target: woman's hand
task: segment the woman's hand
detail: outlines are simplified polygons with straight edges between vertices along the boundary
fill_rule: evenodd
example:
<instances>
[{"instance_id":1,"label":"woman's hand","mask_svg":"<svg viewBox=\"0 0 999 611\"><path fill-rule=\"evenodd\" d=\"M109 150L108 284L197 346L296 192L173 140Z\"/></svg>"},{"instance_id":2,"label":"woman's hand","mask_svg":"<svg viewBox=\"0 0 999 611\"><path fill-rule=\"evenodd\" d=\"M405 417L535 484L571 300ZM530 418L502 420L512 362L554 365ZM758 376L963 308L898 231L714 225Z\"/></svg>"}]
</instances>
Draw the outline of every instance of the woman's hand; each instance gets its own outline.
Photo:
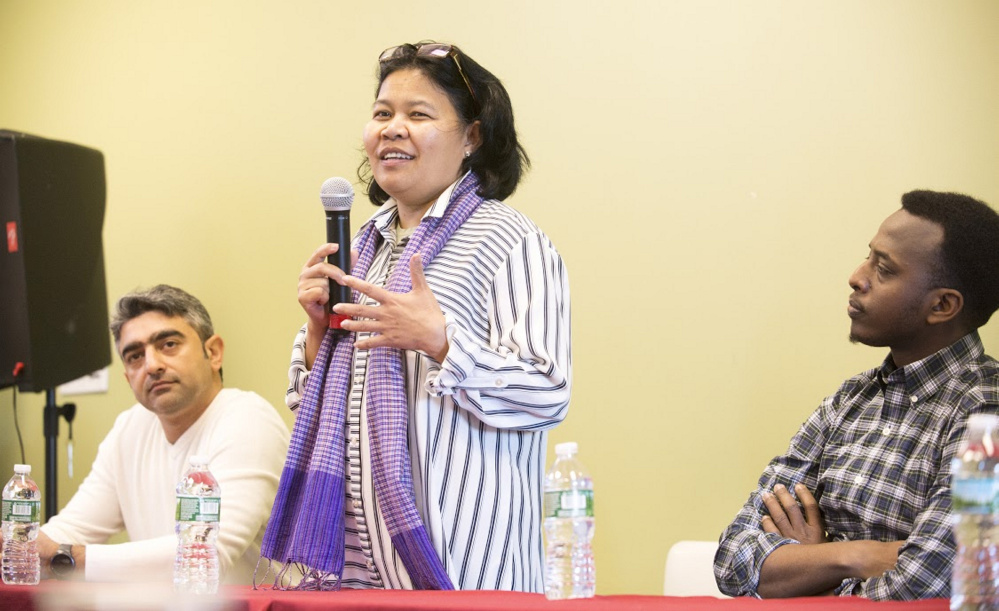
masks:
<instances>
[{"instance_id":1,"label":"woman's hand","mask_svg":"<svg viewBox=\"0 0 999 611\"><path fill-rule=\"evenodd\" d=\"M342 327L347 330L371 332L375 334L366 339L359 340L354 344L359 350L385 346L401 349L421 351L442 363L448 351L448 342L445 330L445 318L424 277L421 257L417 254L412 257L410 263L412 290L404 294L394 293L347 274L340 277L339 282L379 302L379 306L368 306L353 304L336 304L333 310L339 314L349 315L353 319L342 322Z\"/></svg>"},{"instance_id":2,"label":"woman's hand","mask_svg":"<svg viewBox=\"0 0 999 611\"><path fill-rule=\"evenodd\" d=\"M329 324L329 317L326 310L326 305L329 301L329 281L334 280L343 286L344 271L336 266L326 262L326 258L339 250L338 244L324 244L313 253L302 268L298 283L298 301L308 316L306 344L306 367L310 370ZM351 255L352 267L356 262L359 253L352 249Z\"/></svg>"}]
</instances>

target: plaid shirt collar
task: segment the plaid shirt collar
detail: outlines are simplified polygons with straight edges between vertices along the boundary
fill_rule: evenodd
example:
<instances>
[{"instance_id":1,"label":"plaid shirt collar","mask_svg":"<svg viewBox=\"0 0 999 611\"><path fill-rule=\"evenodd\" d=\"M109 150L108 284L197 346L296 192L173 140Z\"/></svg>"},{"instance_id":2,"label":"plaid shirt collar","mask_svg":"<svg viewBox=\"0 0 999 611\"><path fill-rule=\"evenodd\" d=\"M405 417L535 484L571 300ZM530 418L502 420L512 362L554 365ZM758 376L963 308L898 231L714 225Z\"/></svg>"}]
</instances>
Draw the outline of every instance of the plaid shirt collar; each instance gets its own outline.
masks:
<instances>
[{"instance_id":1,"label":"plaid shirt collar","mask_svg":"<svg viewBox=\"0 0 999 611\"><path fill-rule=\"evenodd\" d=\"M877 371L877 377L883 388L887 385L903 384L912 403L918 403L932 396L949 380L960 373L964 364L980 358L984 353L984 348L977 330L966 335L953 344L929 356L900 368L896 367L890 353Z\"/></svg>"}]
</instances>

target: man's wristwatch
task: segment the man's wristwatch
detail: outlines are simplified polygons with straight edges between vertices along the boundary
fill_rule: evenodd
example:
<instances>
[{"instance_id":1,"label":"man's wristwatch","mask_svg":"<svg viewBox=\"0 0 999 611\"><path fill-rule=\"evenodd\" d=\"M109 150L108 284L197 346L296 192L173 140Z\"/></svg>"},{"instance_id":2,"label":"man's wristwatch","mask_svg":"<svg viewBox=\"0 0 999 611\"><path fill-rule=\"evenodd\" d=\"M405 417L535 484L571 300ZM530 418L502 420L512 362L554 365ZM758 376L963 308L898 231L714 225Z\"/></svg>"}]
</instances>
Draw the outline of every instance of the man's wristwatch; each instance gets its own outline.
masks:
<instances>
[{"instance_id":1,"label":"man's wristwatch","mask_svg":"<svg viewBox=\"0 0 999 611\"><path fill-rule=\"evenodd\" d=\"M54 576L59 579L66 579L72 576L75 571L76 565L71 550L71 544L60 544L57 551L50 560L50 569Z\"/></svg>"}]
</instances>

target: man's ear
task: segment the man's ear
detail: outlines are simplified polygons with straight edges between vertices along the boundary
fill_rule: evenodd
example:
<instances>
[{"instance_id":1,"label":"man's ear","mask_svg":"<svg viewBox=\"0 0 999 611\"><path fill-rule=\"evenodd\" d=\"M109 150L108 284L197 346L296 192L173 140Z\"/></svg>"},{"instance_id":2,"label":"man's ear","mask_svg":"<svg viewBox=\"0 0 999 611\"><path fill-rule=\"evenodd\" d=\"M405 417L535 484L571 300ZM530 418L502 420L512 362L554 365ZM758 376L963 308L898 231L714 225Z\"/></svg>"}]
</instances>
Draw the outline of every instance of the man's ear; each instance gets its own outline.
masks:
<instances>
[{"instance_id":1,"label":"man's ear","mask_svg":"<svg viewBox=\"0 0 999 611\"><path fill-rule=\"evenodd\" d=\"M941 288L931 292L930 297L931 301L930 310L927 319L928 324L939 324L948 322L956 318L963 310L963 295L955 289Z\"/></svg>"},{"instance_id":2,"label":"man's ear","mask_svg":"<svg viewBox=\"0 0 999 611\"><path fill-rule=\"evenodd\" d=\"M204 349L206 356L211 362L213 370L218 371L222 368L224 349L224 341L217 333L208 338L204 344Z\"/></svg>"}]
</instances>

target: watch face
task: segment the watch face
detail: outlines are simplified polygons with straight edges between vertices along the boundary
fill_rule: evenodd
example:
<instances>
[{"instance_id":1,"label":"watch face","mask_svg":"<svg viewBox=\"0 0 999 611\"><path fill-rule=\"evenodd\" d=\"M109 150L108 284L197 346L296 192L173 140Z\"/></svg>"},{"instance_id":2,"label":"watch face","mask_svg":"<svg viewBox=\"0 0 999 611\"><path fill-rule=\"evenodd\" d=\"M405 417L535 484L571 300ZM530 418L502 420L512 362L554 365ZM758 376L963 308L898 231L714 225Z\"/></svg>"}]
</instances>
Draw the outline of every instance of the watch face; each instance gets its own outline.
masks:
<instances>
[{"instance_id":1,"label":"watch face","mask_svg":"<svg viewBox=\"0 0 999 611\"><path fill-rule=\"evenodd\" d=\"M75 569L75 561L72 555L60 549L52 558L50 562L50 567L54 575L58 577L66 577L72 574Z\"/></svg>"}]
</instances>

